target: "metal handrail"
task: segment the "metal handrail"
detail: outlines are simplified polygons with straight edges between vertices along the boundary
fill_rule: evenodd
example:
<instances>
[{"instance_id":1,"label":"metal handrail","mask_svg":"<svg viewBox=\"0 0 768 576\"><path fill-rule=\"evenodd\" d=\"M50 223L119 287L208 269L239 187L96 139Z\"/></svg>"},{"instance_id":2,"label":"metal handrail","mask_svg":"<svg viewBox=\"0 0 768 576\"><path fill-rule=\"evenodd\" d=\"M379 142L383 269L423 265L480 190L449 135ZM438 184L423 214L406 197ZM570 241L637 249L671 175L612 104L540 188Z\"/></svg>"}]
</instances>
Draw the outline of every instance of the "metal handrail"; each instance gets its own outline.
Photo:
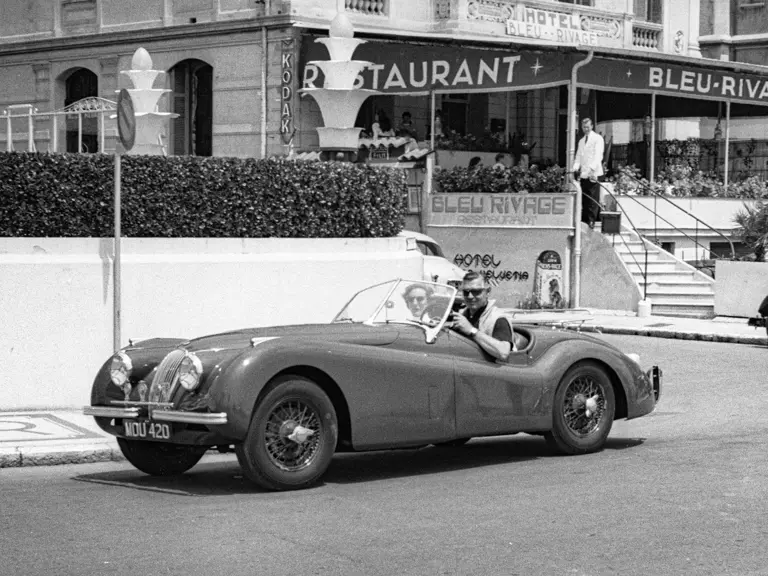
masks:
<instances>
[{"instance_id":1,"label":"metal handrail","mask_svg":"<svg viewBox=\"0 0 768 576\"><path fill-rule=\"evenodd\" d=\"M662 194L660 194L644 183L630 174L626 173L624 175L630 178L645 189L652 193L655 198L661 198L674 206L692 218L698 223L703 225L723 238L729 243L731 250L733 259L736 259L735 249L731 240L721 232L706 223ZM631 199L653 213L655 218L660 218L671 226L687 238L691 240L705 251L714 254L711 249L700 243L662 216L656 211L645 205L632 195L622 195ZM656 224L654 222L654 232L657 237Z\"/></svg>"},{"instance_id":2,"label":"metal handrail","mask_svg":"<svg viewBox=\"0 0 768 576\"><path fill-rule=\"evenodd\" d=\"M627 214L624 214L632 229L637 235L641 242L644 252L644 265L641 266L624 237L620 232L619 236L626 247L630 256L641 272L643 277L643 299L647 300L647 289L648 283L647 279L648 271L648 248L645 242L645 237L641 234ZM617 202L616 196L601 182L598 183L600 187ZM583 198L587 198L602 207L599 202L590 196L584 195Z\"/></svg>"}]
</instances>

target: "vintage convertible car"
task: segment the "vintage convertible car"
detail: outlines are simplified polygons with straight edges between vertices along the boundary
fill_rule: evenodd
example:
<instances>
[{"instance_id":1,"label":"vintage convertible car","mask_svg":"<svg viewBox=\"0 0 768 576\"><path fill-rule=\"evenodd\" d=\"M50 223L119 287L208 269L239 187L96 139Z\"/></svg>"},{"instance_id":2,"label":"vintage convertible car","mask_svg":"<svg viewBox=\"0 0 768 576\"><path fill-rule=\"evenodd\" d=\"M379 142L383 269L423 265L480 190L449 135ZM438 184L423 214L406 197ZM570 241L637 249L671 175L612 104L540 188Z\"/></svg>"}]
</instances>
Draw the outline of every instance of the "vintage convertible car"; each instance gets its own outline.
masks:
<instances>
[{"instance_id":1,"label":"vintage convertible car","mask_svg":"<svg viewBox=\"0 0 768 576\"><path fill-rule=\"evenodd\" d=\"M282 490L308 487L325 473L335 451L363 451L434 445L458 446L475 437L525 432L542 436L560 453L581 454L602 449L615 418L637 418L653 411L661 392L661 372L656 366L644 372L637 356L627 355L598 338L550 327L514 326L516 347L507 361L497 361L485 353L475 341L448 328L457 291L449 285L397 279L370 287L355 294L330 324L245 329L195 339L157 338L130 344L106 361L94 379L90 406L83 408L106 432L115 435L126 459L141 471L153 475L180 474L194 466L208 449L234 450L247 478L268 489ZM416 283L428 297L422 309L412 307L418 298L405 299Z\"/></svg>"}]
</instances>

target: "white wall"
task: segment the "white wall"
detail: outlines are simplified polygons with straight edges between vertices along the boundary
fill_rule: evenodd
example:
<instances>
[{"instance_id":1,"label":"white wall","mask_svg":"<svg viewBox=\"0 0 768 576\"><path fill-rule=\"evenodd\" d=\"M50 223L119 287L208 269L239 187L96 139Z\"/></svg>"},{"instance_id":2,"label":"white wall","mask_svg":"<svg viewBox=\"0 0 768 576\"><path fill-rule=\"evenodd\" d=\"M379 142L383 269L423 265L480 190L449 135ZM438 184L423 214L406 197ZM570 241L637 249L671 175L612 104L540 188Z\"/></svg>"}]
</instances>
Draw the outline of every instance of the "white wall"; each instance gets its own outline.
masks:
<instances>
[{"instance_id":1,"label":"white wall","mask_svg":"<svg viewBox=\"0 0 768 576\"><path fill-rule=\"evenodd\" d=\"M715 276L717 280L715 284L715 315L720 316L749 317L758 315L757 308L768 293L768 263L728 261L716 261Z\"/></svg>"},{"instance_id":2,"label":"white wall","mask_svg":"<svg viewBox=\"0 0 768 576\"><path fill-rule=\"evenodd\" d=\"M355 291L373 283L399 277L421 279L423 258L418 250L407 251L405 238L351 239L130 239L122 241L122 346L131 338L162 336L189 338L243 327L312 322L328 322ZM3 388L0 410L39 408L78 407L89 403L90 386L97 370L113 351L113 243L111 239L43 238L0 238L0 362Z\"/></svg>"}]
</instances>

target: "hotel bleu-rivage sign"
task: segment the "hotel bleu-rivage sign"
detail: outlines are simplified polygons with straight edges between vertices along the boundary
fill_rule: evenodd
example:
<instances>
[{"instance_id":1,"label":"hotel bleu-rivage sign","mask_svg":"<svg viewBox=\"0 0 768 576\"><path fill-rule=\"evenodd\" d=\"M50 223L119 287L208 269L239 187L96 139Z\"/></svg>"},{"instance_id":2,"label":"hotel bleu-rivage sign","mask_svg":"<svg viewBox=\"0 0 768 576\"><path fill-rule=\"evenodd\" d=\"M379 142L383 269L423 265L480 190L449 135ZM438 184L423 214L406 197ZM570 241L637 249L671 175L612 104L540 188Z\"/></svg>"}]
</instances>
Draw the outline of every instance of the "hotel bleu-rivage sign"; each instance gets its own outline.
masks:
<instances>
[{"instance_id":1,"label":"hotel bleu-rivage sign","mask_svg":"<svg viewBox=\"0 0 768 576\"><path fill-rule=\"evenodd\" d=\"M468 3L468 19L504 25L505 34L512 36L568 44L578 44L588 46L620 46L624 24L618 18L600 17L576 13L534 8L519 3L515 4L491 0L475 0Z\"/></svg>"}]
</instances>

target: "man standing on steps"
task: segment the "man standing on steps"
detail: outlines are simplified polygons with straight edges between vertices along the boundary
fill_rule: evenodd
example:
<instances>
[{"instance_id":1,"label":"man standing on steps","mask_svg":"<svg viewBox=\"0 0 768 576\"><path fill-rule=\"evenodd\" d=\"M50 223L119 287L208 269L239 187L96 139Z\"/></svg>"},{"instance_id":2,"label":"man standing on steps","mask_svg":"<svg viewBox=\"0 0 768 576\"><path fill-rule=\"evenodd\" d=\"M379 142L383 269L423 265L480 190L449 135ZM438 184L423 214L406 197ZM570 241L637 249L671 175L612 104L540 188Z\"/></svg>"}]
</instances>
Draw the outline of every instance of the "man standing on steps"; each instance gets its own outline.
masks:
<instances>
[{"instance_id":1,"label":"man standing on steps","mask_svg":"<svg viewBox=\"0 0 768 576\"><path fill-rule=\"evenodd\" d=\"M593 124L591 118L584 118L581 124L584 135L579 141L573 165L573 172L574 178L579 180L582 193L582 200L581 221L586 223L593 229L597 218L599 206L599 188L598 177L603 175L602 164L605 144L601 135L593 131Z\"/></svg>"}]
</instances>

